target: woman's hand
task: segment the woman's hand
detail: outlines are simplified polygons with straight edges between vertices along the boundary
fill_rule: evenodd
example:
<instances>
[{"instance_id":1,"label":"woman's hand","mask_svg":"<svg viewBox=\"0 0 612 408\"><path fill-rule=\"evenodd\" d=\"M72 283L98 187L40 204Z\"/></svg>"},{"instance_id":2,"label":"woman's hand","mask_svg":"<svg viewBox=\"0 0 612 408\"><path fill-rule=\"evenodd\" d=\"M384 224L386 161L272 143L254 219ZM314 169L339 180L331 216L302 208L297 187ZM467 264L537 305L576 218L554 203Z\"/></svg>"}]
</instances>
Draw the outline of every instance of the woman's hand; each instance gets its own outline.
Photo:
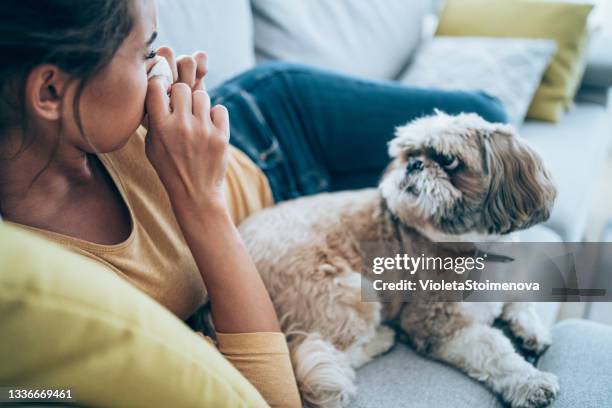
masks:
<instances>
[{"instance_id":1,"label":"woman's hand","mask_svg":"<svg viewBox=\"0 0 612 408\"><path fill-rule=\"evenodd\" d=\"M173 82L183 82L190 86L193 90L204 89L204 78L208 71L207 62L208 58L206 53L199 51L194 53L192 56L184 55L175 58L174 54L171 48L163 46L158 48L156 51L156 56L166 58L173 73Z\"/></svg>"},{"instance_id":2,"label":"woman's hand","mask_svg":"<svg viewBox=\"0 0 612 408\"><path fill-rule=\"evenodd\" d=\"M150 79L146 98L149 126L145 146L147 156L158 174L168 193L177 220L207 288L214 322L218 331L229 333L279 331L279 324L271 301L263 283L227 211L223 189L223 182L226 170L229 133L228 111L222 106L210 107L210 99L203 87L203 79L206 72L206 58L204 54L195 54L191 57L179 57L175 63L170 49L159 49L158 54L168 59L176 82L172 86L169 98L162 78L158 77Z\"/></svg>"},{"instance_id":3,"label":"woman's hand","mask_svg":"<svg viewBox=\"0 0 612 408\"><path fill-rule=\"evenodd\" d=\"M198 211L211 205L224 207L223 184L227 162L227 151L229 136L229 122L228 113L225 107L218 105L211 109L209 96L204 87L204 77L206 73L206 55L198 52L192 56L182 56L175 60L171 50L163 46L156 54L167 59L172 70L175 81L171 88L169 98L162 78L157 77L150 80L146 100L146 107L148 115L148 132L146 140L146 154L162 181L177 212Z\"/></svg>"}]
</instances>

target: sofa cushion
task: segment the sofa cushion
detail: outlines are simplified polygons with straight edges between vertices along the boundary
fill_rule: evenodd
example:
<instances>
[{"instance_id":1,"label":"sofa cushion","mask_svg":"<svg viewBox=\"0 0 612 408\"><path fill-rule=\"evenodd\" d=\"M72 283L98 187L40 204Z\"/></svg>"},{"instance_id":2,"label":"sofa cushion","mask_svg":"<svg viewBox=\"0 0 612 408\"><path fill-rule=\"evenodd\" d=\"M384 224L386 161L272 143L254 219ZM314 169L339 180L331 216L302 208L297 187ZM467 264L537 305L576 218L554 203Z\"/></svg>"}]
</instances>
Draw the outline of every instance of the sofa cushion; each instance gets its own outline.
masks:
<instances>
[{"instance_id":1,"label":"sofa cushion","mask_svg":"<svg viewBox=\"0 0 612 408\"><path fill-rule=\"evenodd\" d=\"M0 222L0 384L15 386L44 386L48 388L71 388L80 406L109 407L263 407L268 406L256 390L215 348L162 306L102 265L50 243L33 234Z\"/></svg>"},{"instance_id":2,"label":"sofa cushion","mask_svg":"<svg viewBox=\"0 0 612 408\"><path fill-rule=\"evenodd\" d=\"M377 358L357 371L357 395L351 408L405 407L418 408L443 407L464 408L500 408L504 406L499 399L482 385L457 370L439 362L424 358L402 344L398 344L387 354ZM612 383L609 378L612 367L612 361L609 357L612 352L612 327L581 320L571 320L558 323L552 330L552 345L542 356L537 365L539 369L556 374L559 378L561 390L551 407L558 408L588 407L593 408L608 406L612 396Z\"/></svg>"},{"instance_id":3,"label":"sofa cushion","mask_svg":"<svg viewBox=\"0 0 612 408\"><path fill-rule=\"evenodd\" d=\"M560 322L553 329L553 341L551 346L541 358L538 363L538 368L545 371L553 372L559 377L561 393L552 408L572 408L576 407L589 408L609 407L612 400L612 382L610 378L612 371L612 327L584 320L571 319Z\"/></svg>"},{"instance_id":4,"label":"sofa cushion","mask_svg":"<svg viewBox=\"0 0 612 408\"><path fill-rule=\"evenodd\" d=\"M391 79L399 75L408 62L409 58L420 40L422 19L428 10L429 0L386 0L382 2L367 0L297 0L293 1L279 0L253 0L256 52L259 60L283 60L314 65L350 74L377 79Z\"/></svg>"},{"instance_id":5,"label":"sofa cushion","mask_svg":"<svg viewBox=\"0 0 612 408\"><path fill-rule=\"evenodd\" d=\"M190 54L199 50L206 51L209 57L209 72L206 78L206 85L211 88L235 75L254 66L255 60L252 30L252 15L249 0L204 1L198 0L157 0L158 10L158 39L155 43L156 46L165 45L171 46L177 55L184 54Z\"/></svg>"},{"instance_id":6,"label":"sofa cushion","mask_svg":"<svg viewBox=\"0 0 612 408\"><path fill-rule=\"evenodd\" d=\"M404 407L419 408L444 407L465 408L483 407L490 408L503 408L496 396L479 383L457 370L452 368L445 364L423 357L403 344L397 344L389 353L377 358L357 371L357 395L350 408Z\"/></svg>"},{"instance_id":7,"label":"sofa cushion","mask_svg":"<svg viewBox=\"0 0 612 408\"><path fill-rule=\"evenodd\" d=\"M481 90L497 98L503 103L511 123L518 125L522 124L533 97L540 84L544 72L548 66L557 48L554 41L538 39L471 37L455 37L437 36L424 44L419 50L413 62L399 80L403 83L420 87L429 87L450 90L463 90L472 91Z\"/></svg>"},{"instance_id":8,"label":"sofa cushion","mask_svg":"<svg viewBox=\"0 0 612 408\"><path fill-rule=\"evenodd\" d=\"M539 88L534 97L528 113L529 118L556 122L562 118L566 108L570 105L577 90L584 70L584 58L588 38L587 17L594 6L587 4L573 4L565 2L539 1L475 0L448 0L442 12L436 35L450 36L484 36L534 38L545 38L555 40L558 45L558 51L546 72Z\"/></svg>"},{"instance_id":9,"label":"sofa cushion","mask_svg":"<svg viewBox=\"0 0 612 408\"><path fill-rule=\"evenodd\" d=\"M553 124L529 120L521 128L519 133L540 153L558 188L558 193L551 217L546 224L562 236L564 241L577 242L582 240L585 231L591 203L589 198L593 196L597 178L602 167L611 141L612 123L612 116L605 106L589 103L579 103L559 123Z\"/></svg>"}]
</instances>

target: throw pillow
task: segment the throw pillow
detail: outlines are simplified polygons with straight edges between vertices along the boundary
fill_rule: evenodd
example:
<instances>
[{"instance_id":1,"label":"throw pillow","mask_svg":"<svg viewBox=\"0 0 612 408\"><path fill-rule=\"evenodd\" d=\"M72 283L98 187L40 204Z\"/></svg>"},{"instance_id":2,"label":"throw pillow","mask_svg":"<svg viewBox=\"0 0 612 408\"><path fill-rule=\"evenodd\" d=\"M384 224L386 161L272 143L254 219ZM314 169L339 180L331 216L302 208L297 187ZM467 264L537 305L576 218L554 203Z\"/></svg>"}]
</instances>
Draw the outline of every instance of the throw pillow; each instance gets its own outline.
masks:
<instances>
[{"instance_id":1,"label":"throw pillow","mask_svg":"<svg viewBox=\"0 0 612 408\"><path fill-rule=\"evenodd\" d=\"M554 41L546 40L465 37L435 37L419 51L413 63L399 81L403 83L421 87L431 87L452 90L482 90L497 98L503 103L511 123L517 126L522 123L543 75L557 48Z\"/></svg>"},{"instance_id":2,"label":"throw pillow","mask_svg":"<svg viewBox=\"0 0 612 408\"><path fill-rule=\"evenodd\" d=\"M588 37L587 22L588 16L592 9L592 5L545 1L515 0L448 0L441 14L437 34L443 36L474 36L497 37L540 38L555 40L558 46L558 51L546 72L533 100L528 113L529 118L555 122L561 119L565 111L571 104L580 82L584 66L583 61Z\"/></svg>"},{"instance_id":3,"label":"throw pillow","mask_svg":"<svg viewBox=\"0 0 612 408\"><path fill-rule=\"evenodd\" d=\"M0 222L0 384L18 387L71 388L78 406L122 407L268 407L256 390L216 349L163 307L102 265L50 243L33 234Z\"/></svg>"}]
</instances>

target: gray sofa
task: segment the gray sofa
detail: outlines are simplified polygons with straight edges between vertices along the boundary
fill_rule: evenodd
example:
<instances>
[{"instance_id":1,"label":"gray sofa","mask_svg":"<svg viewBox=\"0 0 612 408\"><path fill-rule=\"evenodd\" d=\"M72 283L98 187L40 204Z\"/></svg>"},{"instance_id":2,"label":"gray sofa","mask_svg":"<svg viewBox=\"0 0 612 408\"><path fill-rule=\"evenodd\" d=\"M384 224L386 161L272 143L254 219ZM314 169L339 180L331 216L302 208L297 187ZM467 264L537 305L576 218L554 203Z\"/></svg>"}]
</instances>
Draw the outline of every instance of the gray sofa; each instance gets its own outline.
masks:
<instances>
[{"instance_id":1,"label":"gray sofa","mask_svg":"<svg viewBox=\"0 0 612 408\"><path fill-rule=\"evenodd\" d=\"M211 1L190 0L158 0L159 35L157 45L171 45L179 55L203 49L209 53L209 70L207 86L212 88L229 78L263 61L281 59L314 65L349 74L380 80L393 80L399 77L409 64L411 56L427 34L433 8L429 0L387 0L383 2L364 0L236 0ZM612 92L612 55L609 50L609 40L595 33L583 83L574 106L560 122L555 124L532 121L525 122L519 131L542 155L558 186L558 199L550 219L547 223L524 232L521 238L526 241L539 242L582 241L584 236L597 175L604 164L612 135ZM397 347L393 352L360 371L359 379L363 395L384 394L383 385L388 380L406 378L405 395L393 395L377 404L366 398L357 401L357 406L494 406L497 402L488 391L446 367L419 357L404 347ZM538 304L539 313L550 326L554 325L558 312L559 304ZM436 392L423 391L424 385L433 386L437 384ZM557 334L568 330L555 328ZM403 400L411 403L395 405Z\"/></svg>"},{"instance_id":2,"label":"gray sofa","mask_svg":"<svg viewBox=\"0 0 612 408\"><path fill-rule=\"evenodd\" d=\"M461 373L442 364L426 359L403 345L396 345L392 351L359 370L357 374L358 393L352 407L357 408L382 408L393 407L428 408L500 408L504 406L497 397L480 384ZM537 363L538 369L554 373L559 377L561 392L551 408L599 408L610 407L612 403L612 328L583 320L566 320L553 327L553 344Z\"/></svg>"}]
</instances>

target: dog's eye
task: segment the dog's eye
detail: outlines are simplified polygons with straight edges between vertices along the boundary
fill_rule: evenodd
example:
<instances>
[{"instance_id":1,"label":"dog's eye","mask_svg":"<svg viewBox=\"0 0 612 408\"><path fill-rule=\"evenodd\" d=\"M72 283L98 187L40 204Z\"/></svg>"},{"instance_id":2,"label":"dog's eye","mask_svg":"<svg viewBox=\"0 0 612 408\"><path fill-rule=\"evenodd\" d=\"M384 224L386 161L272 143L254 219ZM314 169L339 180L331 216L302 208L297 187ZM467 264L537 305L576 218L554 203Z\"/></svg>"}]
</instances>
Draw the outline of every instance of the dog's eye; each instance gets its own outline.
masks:
<instances>
[{"instance_id":1,"label":"dog's eye","mask_svg":"<svg viewBox=\"0 0 612 408\"><path fill-rule=\"evenodd\" d=\"M442 154L438 156L438 162L444 169L449 170L454 170L458 167L460 163L459 161L455 156Z\"/></svg>"}]
</instances>

